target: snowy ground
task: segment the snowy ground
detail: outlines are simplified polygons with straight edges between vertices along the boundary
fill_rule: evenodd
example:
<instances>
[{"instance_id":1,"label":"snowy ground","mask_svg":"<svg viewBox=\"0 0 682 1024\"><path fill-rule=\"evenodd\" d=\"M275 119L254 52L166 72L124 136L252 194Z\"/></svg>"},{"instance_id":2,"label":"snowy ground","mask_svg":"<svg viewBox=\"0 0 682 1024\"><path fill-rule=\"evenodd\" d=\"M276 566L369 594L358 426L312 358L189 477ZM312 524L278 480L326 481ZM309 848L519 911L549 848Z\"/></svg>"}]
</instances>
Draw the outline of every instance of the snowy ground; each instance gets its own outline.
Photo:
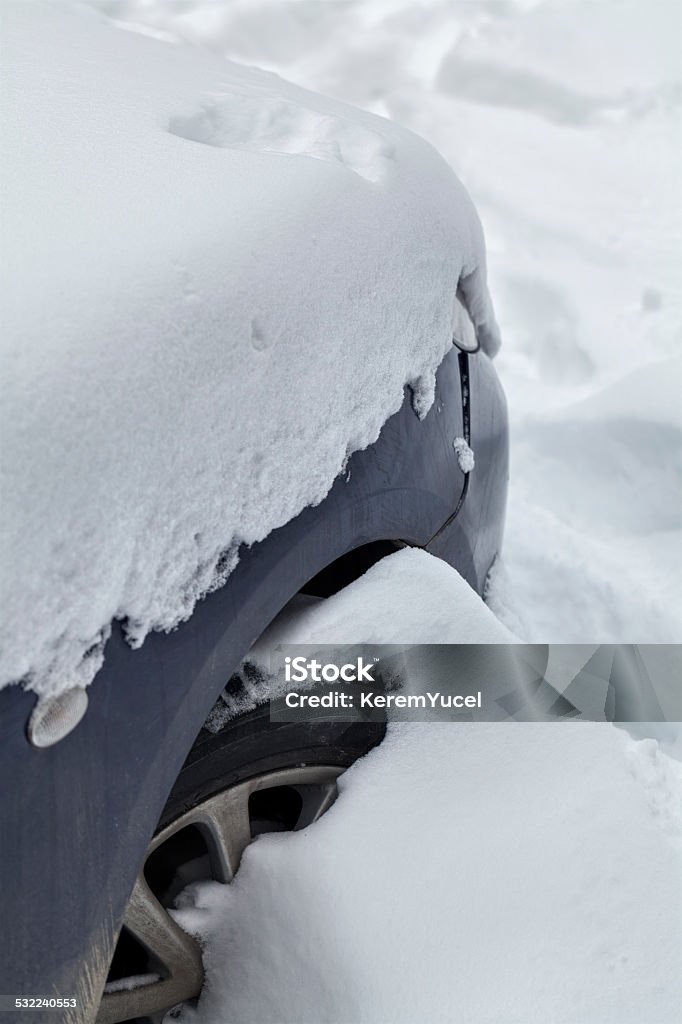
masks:
<instances>
[{"instance_id":1,"label":"snowy ground","mask_svg":"<svg viewBox=\"0 0 682 1024\"><path fill-rule=\"evenodd\" d=\"M350 0L344 3L297 0L238 0L165 3L161 0L95 0L119 19L171 39L184 39L237 59L275 70L291 80L390 117L424 135L448 159L473 196L486 230L492 291L505 343L497 365L508 395L512 425L512 476L503 575L491 596L492 607L527 640L543 642L678 641L682 619L680 539L682 500L679 418L681 316L679 182L681 177L679 46L681 10L678 0L512 0L506 3L393 0Z\"/></svg>"},{"instance_id":2,"label":"snowy ground","mask_svg":"<svg viewBox=\"0 0 682 1024\"><path fill-rule=\"evenodd\" d=\"M393 726L385 742L342 777L340 799L322 820L303 832L260 837L248 850L232 886L207 883L194 894L194 907L180 913L182 925L203 934L208 983L197 1012L185 1011L180 1020L202 1024L315 1024L447 1022L469 1024L674 1024L682 997L679 967L681 945L680 811L667 803L682 783L677 763L663 757L652 739L636 743L610 725L411 725Z\"/></svg>"},{"instance_id":3,"label":"snowy ground","mask_svg":"<svg viewBox=\"0 0 682 1024\"><path fill-rule=\"evenodd\" d=\"M392 725L383 744L342 776L340 799L319 822L299 833L260 836L247 850L233 884L202 883L184 892L178 920L203 941L207 982L197 1010L185 1008L180 1019L187 1024L360 1024L416 1024L423 1021L461 1024L674 1024L682 997L682 913L682 765L653 738L636 740L608 723ZM334 598L287 615L270 637L271 643L358 640L395 643L408 634L421 643L462 641L472 630L478 642L507 642L510 636L455 573L424 552L404 551L387 558Z\"/></svg>"}]
</instances>

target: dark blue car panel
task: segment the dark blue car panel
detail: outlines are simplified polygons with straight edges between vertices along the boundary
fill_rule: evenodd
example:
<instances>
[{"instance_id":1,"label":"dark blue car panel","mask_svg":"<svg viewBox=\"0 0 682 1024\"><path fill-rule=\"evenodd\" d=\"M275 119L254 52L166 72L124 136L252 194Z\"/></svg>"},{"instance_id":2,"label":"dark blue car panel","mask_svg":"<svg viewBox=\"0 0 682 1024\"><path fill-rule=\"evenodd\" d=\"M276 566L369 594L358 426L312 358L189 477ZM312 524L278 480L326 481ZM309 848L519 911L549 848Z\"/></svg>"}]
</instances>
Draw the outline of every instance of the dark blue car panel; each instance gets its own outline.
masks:
<instances>
[{"instance_id":1,"label":"dark blue car panel","mask_svg":"<svg viewBox=\"0 0 682 1024\"><path fill-rule=\"evenodd\" d=\"M283 606L312 576L348 551L376 540L397 540L426 547L455 566L479 592L501 542L507 479L507 428L504 398L490 361L481 353L471 357L472 434L477 463L462 510L446 529L441 528L456 507L464 482L451 442L461 431L461 397L457 355L453 350L438 370L436 403L421 423L413 413L408 394L401 410L386 423L375 446L355 454L321 506L309 509L245 552L225 586L199 603L191 619L171 634L151 634L137 652L128 647L117 624L107 645L104 665L91 688L88 714L71 735L52 748L37 751L27 743L25 726L36 697L17 688L0 692L0 715L3 933L0 942L0 989L2 993L76 995L81 1007L63 1020L93 1020L128 894L173 782L207 714L245 651Z\"/></svg>"}]
</instances>

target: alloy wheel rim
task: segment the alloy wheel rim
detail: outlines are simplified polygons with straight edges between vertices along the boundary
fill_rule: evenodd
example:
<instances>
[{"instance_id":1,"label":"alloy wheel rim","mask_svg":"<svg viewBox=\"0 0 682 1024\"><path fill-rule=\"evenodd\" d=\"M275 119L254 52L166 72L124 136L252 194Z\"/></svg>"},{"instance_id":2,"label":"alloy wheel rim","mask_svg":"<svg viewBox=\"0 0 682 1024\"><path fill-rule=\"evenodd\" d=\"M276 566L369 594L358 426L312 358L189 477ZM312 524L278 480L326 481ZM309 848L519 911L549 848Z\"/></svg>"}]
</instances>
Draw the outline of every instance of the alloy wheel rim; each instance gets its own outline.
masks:
<instances>
[{"instance_id":1,"label":"alloy wheel rim","mask_svg":"<svg viewBox=\"0 0 682 1024\"><path fill-rule=\"evenodd\" d=\"M250 811L252 795L270 790L279 792L295 790L300 800L300 809L292 829L299 830L319 819L333 803L337 795L337 780L343 769L337 766L323 765L301 765L265 773L212 795L181 815L154 836L128 902L123 927L160 967L160 972L138 980L126 978L107 983L95 1024L118 1024L144 1017L155 1024L160 1024L165 1014L176 1005L199 996L204 978L201 949L197 940L181 929L150 885L145 870L150 858L183 830L192 827L199 829L208 849L211 868L209 878L225 883L232 881L238 869L244 851L254 837L254 825Z\"/></svg>"}]
</instances>

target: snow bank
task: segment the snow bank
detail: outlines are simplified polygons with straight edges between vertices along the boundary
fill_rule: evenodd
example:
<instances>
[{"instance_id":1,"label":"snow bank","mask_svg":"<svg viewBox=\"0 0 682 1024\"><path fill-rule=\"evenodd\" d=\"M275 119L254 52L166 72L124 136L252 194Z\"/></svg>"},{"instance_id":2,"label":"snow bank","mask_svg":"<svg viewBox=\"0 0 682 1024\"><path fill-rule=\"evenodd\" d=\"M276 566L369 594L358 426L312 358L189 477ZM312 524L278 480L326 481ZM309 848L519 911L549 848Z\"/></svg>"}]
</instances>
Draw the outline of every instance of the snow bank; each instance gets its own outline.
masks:
<instances>
[{"instance_id":1,"label":"snow bank","mask_svg":"<svg viewBox=\"0 0 682 1024\"><path fill-rule=\"evenodd\" d=\"M516 477L512 490L508 523L513 541L503 556L515 590L511 602L518 610L517 632L524 637L545 637L548 641L580 643L590 640L664 643L679 640L681 615L682 442L679 396L682 364L678 358L646 366L561 409L545 411L540 419L529 412L516 426L514 454ZM493 580L492 607L501 598L497 580ZM502 615L508 626L509 596L502 600Z\"/></svg>"},{"instance_id":2,"label":"snow bank","mask_svg":"<svg viewBox=\"0 0 682 1024\"><path fill-rule=\"evenodd\" d=\"M457 1022L461 1024L642 1024L642 1020L670 1024L678 1019L682 982L678 967L682 930L682 813L677 796L682 779L680 765L661 754L654 740L635 742L608 724L393 725L384 743L340 778L341 797L323 819L300 833L263 835L247 849L235 881L229 887L207 882L186 894L180 922L203 937L207 982L197 1010L184 1009L179 1019L197 1024L313 1022Z\"/></svg>"},{"instance_id":3,"label":"snow bank","mask_svg":"<svg viewBox=\"0 0 682 1024\"><path fill-rule=\"evenodd\" d=\"M194 1024L310 1022L332 1024L436 1021L463 1024L641 1024L644 1020L670 1024L677 1020L682 984L677 967L682 936L682 765L662 752L677 730L659 725L662 740L634 740L611 725L575 723L390 725L386 740L340 778L340 799L318 823L298 833L262 835L248 848L233 884L201 883L183 892L175 915L185 929L201 937L207 981L197 1009L184 1007L179 1020ZM405 550L380 561L359 580L324 602L288 608L254 651L278 643L401 642L495 643L513 640L455 571L424 552ZM437 662L423 662L424 672L437 671Z\"/></svg>"},{"instance_id":4,"label":"snow bank","mask_svg":"<svg viewBox=\"0 0 682 1024\"><path fill-rule=\"evenodd\" d=\"M212 710L206 727L217 733L228 721L281 694L287 688L284 680L275 681L270 673L272 653L280 644L449 644L453 643L490 644L517 643L517 639L496 617L458 573L439 559L419 549L406 548L380 560L359 579L325 601L300 594L291 601L252 647L241 669L239 688L228 686Z\"/></svg>"},{"instance_id":5,"label":"snow bank","mask_svg":"<svg viewBox=\"0 0 682 1024\"><path fill-rule=\"evenodd\" d=\"M322 500L350 453L373 442L386 419L399 408L408 381L427 389L450 342L453 297L460 278L484 347L498 344L486 288L481 228L465 191L436 152L405 129L288 84L274 75L234 65L188 46L173 46L114 28L94 10L51 3L3 4L3 223L12 252L3 265L0 454L2 598L0 684L22 680L42 694L90 682L100 663L110 620L125 619L129 640L138 645L151 628L169 629L190 614L198 597L223 581L235 562L238 544L256 542L307 506Z\"/></svg>"},{"instance_id":6,"label":"snow bank","mask_svg":"<svg viewBox=\"0 0 682 1024\"><path fill-rule=\"evenodd\" d=\"M320 601L303 597L302 602L289 605L264 633L251 652L270 650L279 644L436 644L469 643L473 644L514 643L516 639L497 619L460 575L443 561L419 549L406 548L380 560L359 579L328 599Z\"/></svg>"}]
</instances>

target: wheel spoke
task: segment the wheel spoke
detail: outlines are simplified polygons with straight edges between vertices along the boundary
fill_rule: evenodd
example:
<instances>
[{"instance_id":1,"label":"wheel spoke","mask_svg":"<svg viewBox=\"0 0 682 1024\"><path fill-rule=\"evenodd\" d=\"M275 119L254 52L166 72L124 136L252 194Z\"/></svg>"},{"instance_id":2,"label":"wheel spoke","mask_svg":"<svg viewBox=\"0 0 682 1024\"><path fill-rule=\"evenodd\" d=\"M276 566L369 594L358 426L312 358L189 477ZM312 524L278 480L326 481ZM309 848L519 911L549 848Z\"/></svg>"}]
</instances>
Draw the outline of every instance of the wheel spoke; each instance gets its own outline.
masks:
<instances>
[{"instance_id":1,"label":"wheel spoke","mask_svg":"<svg viewBox=\"0 0 682 1024\"><path fill-rule=\"evenodd\" d=\"M233 879L238 869L244 851L251 841L251 830L248 805L249 787L240 786L220 794L206 802L195 820L204 827L209 834L216 860L214 869L219 881L227 883Z\"/></svg>"},{"instance_id":2,"label":"wheel spoke","mask_svg":"<svg viewBox=\"0 0 682 1024\"><path fill-rule=\"evenodd\" d=\"M129 990L105 991L96 1024L113 1024L138 1016L155 1016L177 1004L198 995L203 982L203 968L200 948L197 942L179 927L154 896L142 875L134 885L124 920L124 926L154 959L160 963L167 977Z\"/></svg>"},{"instance_id":3,"label":"wheel spoke","mask_svg":"<svg viewBox=\"0 0 682 1024\"><path fill-rule=\"evenodd\" d=\"M131 989L118 988L115 981L102 998L96 1024L118 1024L139 1017L148 1017L156 1024L160 1024L167 1010L198 995L203 984L203 970L200 947L194 939L182 930L155 896L141 871L133 890L123 923L125 928L147 952L163 976ZM147 859L177 833L189 826L196 826L203 832L211 852L211 871L215 879L227 883L235 877L244 851L251 841L251 824L249 816L249 798L254 792L285 786L296 787L302 798L302 808L295 828L302 828L318 820L333 803L337 795L336 780L342 769L333 766L300 765L261 775L236 785L207 799L184 813L155 835L147 851Z\"/></svg>"},{"instance_id":4,"label":"wheel spoke","mask_svg":"<svg viewBox=\"0 0 682 1024\"><path fill-rule=\"evenodd\" d=\"M152 893L144 878L139 877L132 892L124 921L125 925L151 955L157 958L171 974L181 970L187 971L188 965L193 965L194 974L200 988L203 974L200 947L194 939L182 930Z\"/></svg>"}]
</instances>

